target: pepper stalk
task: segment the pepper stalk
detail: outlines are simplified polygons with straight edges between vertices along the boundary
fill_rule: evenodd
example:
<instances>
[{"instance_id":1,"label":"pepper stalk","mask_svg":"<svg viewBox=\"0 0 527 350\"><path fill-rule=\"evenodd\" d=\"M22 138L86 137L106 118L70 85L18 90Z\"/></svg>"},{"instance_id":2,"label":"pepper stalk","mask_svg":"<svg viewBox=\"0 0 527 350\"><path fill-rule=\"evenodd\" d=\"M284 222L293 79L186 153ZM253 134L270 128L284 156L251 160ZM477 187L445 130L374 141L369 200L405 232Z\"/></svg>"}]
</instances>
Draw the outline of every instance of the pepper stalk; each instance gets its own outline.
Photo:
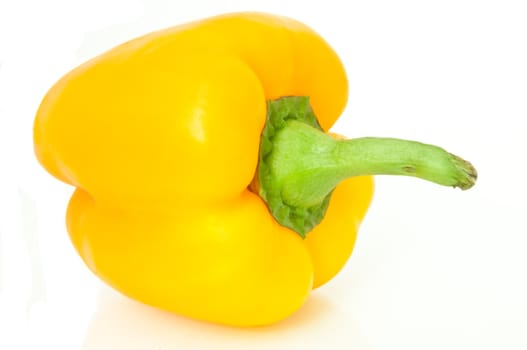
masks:
<instances>
[{"instance_id":1,"label":"pepper stalk","mask_svg":"<svg viewBox=\"0 0 527 350\"><path fill-rule=\"evenodd\" d=\"M399 175L416 177L445 186L457 187L465 191L474 185L477 177L476 169L467 161L436 146L413 141L390 138L367 137L354 139L337 139L324 132L319 125L306 96L282 97L268 102L267 122L261 136L259 166L251 188L266 202L273 217L281 224L297 232L302 238L317 225L321 222L327 209L333 189L343 180L354 176L371 175Z\"/></svg>"}]
</instances>

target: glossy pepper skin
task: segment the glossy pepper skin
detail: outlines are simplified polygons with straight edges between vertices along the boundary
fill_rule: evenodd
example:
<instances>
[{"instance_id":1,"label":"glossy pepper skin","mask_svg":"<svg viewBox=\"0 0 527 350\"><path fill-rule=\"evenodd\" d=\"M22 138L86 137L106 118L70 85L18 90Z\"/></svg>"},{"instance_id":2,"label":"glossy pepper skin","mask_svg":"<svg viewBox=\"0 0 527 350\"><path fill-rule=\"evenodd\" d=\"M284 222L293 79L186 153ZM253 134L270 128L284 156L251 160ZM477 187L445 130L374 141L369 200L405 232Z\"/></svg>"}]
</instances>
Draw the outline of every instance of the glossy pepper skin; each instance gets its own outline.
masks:
<instances>
[{"instance_id":1,"label":"glossy pepper skin","mask_svg":"<svg viewBox=\"0 0 527 350\"><path fill-rule=\"evenodd\" d=\"M337 274L351 254L359 225L370 203L373 187L372 177L366 176L344 180L334 191L325 218L304 240L297 233L276 223L260 196L248 190L257 168L260 137L266 116L266 102L284 96L308 96L321 127L327 131L343 111L348 96L347 79L342 63L327 43L310 28L292 19L260 13L239 13L220 16L152 33L121 45L91 60L70 72L54 85L41 103L34 125L35 150L39 161L52 175L76 188L67 210L67 228L74 246L88 267L104 281L124 294L147 304L201 320L237 326L267 325L283 319L302 306L311 290L324 284Z\"/></svg>"}]
</instances>

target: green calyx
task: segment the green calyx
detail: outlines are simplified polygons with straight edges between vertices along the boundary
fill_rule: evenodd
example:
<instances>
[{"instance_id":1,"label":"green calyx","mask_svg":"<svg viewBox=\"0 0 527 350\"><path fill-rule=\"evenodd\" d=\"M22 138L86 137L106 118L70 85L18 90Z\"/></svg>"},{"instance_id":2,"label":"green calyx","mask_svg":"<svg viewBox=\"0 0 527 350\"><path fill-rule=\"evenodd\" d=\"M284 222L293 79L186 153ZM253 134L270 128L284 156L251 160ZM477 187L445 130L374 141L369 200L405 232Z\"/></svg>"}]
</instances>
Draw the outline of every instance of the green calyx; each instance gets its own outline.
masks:
<instances>
[{"instance_id":1,"label":"green calyx","mask_svg":"<svg viewBox=\"0 0 527 350\"><path fill-rule=\"evenodd\" d=\"M266 203L272 215L280 224L293 230L304 238L324 217L333 189L343 180L350 177L364 175L402 175L416 177L446 186L458 187L465 190L473 186L477 176L475 168L468 162L436 146L410 141L388 138L373 138L369 137L350 140L338 140L328 135L321 129L309 103L309 98L304 96L282 97L268 102L267 122L261 136L259 165L256 176L257 192Z\"/></svg>"}]
</instances>

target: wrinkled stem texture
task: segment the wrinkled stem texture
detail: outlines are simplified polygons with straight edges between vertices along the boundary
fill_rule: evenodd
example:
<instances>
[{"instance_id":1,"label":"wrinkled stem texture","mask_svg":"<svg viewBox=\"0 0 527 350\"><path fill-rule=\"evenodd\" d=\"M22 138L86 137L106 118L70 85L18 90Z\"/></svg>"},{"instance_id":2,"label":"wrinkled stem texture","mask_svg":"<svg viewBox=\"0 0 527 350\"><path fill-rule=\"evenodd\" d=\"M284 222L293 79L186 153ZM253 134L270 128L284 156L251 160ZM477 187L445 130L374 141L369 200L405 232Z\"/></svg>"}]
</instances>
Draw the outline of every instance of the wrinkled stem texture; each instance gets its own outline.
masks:
<instances>
[{"instance_id":1,"label":"wrinkled stem texture","mask_svg":"<svg viewBox=\"0 0 527 350\"><path fill-rule=\"evenodd\" d=\"M283 98L269 102L267 123L262 134L260 149L260 160L257 177L257 191L267 204L270 211L279 223L294 230L303 237L323 219L332 191L343 180L350 177L365 175L402 175L416 177L442 185L460 188L464 190L471 188L475 183L477 175L475 168L468 162L450 153L439 147L418 142L389 138L378 138L368 137L349 140L335 139L321 130L307 97L296 96Z\"/></svg>"},{"instance_id":2,"label":"wrinkled stem texture","mask_svg":"<svg viewBox=\"0 0 527 350\"><path fill-rule=\"evenodd\" d=\"M349 177L365 175L400 175L416 177L446 186L458 187L464 190L473 186L477 176L475 168L469 163L439 147L418 142L389 138L380 138L368 137L349 140L336 140L309 125L296 121L291 121L275 135L274 152L270 159L271 168L282 188L282 198L288 204L298 206L309 206L321 201L339 182Z\"/></svg>"}]
</instances>

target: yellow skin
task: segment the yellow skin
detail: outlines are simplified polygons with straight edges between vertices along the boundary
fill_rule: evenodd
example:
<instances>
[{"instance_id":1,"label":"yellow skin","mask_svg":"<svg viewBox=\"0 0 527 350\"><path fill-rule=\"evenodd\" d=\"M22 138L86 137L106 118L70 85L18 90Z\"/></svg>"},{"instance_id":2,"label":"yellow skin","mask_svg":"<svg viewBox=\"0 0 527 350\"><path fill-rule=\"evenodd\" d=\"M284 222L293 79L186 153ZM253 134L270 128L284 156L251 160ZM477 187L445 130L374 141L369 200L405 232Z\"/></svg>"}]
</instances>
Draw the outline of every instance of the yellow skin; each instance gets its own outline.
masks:
<instances>
[{"instance_id":1,"label":"yellow skin","mask_svg":"<svg viewBox=\"0 0 527 350\"><path fill-rule=\"evenodd\" d=\"M327 131L343 111L347 98L347 78L340 60L327 43L308 27L291 19L259 13L242 13L217 17L152 33L119 46L71 71L52 87L39 107L34 126L35 151L40 162L55 177L76 187L67 211L67 227L74 246L89 268L112 287L139 301L197 319L238 326L267 325L283 319L302 306L311 290L326 283L338 273L351 254L359 226L372 198L373 184L371 176L350 178L335 188L325 219L303 240L298 234L276 222L259 196L248 189L258 164L260 135L266 119L266 101L290 95L308 96L323 129Z\"/></svg>"}]
</instances>

